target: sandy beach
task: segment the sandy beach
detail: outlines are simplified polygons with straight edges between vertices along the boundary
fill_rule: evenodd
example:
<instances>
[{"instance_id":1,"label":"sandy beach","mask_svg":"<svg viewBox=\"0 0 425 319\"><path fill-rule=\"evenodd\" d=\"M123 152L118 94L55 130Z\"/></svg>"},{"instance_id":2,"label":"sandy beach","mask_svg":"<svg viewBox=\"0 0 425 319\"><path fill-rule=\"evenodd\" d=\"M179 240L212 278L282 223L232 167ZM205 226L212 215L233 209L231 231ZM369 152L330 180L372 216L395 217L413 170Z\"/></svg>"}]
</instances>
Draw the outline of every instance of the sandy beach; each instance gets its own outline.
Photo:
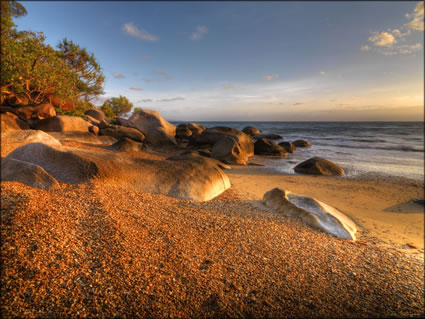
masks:
<instances>
[{"instance_id":1,"label":"sandy beach","mask_svg":"<svg viewBox=\"0 0 425 319\"><path fill-rule=\"evenodd\" d=\"M40 190L15 182L2 182L2 243L1 310L4 317L68 316L135 317L272 317L338 317L421 316L424 308L423 243L423 212L414 211L388 212L394 206L416 198L423 198L423 185L392 180L354 180L340 178L281 175L257 166L247 165L226 170L232 187L213 200L201 202L177 199L96 181L75 185L60 183L60 188L53 191ZM307 226L297 219L264 209L260 201L264 193L274 187L281 187L300 194L314 197L338 209L354 220L358 226L358 240L354 242L336 238ZM166 157L159 152L137 152L131 156L160 159ZM102 150L101 146L66 141L69 146ZM418 248L404 247L409 243Z\"/></svg>"}]
</instances>

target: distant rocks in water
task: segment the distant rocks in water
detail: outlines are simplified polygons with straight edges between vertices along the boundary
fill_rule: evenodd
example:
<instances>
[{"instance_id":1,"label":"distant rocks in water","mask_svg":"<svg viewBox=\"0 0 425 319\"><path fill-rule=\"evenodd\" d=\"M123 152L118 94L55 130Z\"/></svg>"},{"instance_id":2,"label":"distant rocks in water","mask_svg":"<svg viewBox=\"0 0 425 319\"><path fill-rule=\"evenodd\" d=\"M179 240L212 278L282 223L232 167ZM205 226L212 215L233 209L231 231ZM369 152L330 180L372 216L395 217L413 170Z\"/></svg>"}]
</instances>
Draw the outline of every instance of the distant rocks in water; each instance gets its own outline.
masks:
<instances>
[{"instance_id":1,"label":"distant rocks in water","mask_svg":"<svg viewBox=\"0 0 425 319\"><path fill-rule=\"evenodd\" d=\"M75 116L70 116L60 115L58 116L51 117L38 121L34 126L35 129L40 130L47 132L60 132L73 131L88 132L90 124L86 121L79 117Z\"/></svg>"},{"instance_id":2,"label":"distant rocks in water","mask_svg":"<svg viewBox=\"0 0 425 319\"><path fill-rule=\"evenodd\" d=\"M97 109L91 109L87 110L84 114L93 118L100 122L101 121L106 119L106 117L104 113L101 109Z\"/></svg>"},{"instance_id":3,"label":"distant rocks in water","mask_svg":"<svg viewBox=\"0 0 425 319\"><path fill-rule=\"evenodd\" d=\"M262 133L264 134L259 134L254 136L256 140L257 139L261 139L264 138L270 140L279 140L284 139L283 137L277 134L273 134L273 133L268 134Z\"/></svg>"},{"instance_id":4,"label":"distant rocks in water","mask_svg":"<svg viewBox=\"0 0 425 319\"><path fill-rule=\"evenodd\" d=\"M13 113L9 112L5 112L7 113L0 113L0 119L1 123L0 124L1 132L4 132L16 130L28 130L31 128L30 127L25 121L21 120L18 116Z\"/></svg>"},{"instance_id":5,"label":"distant rocks in water","mask_svg":"<svg viewBox=\"0 0 425 319\"><path fill-rule=\"evenodd\" d=\"M268 155L286 157L288 153L287 152L283 147L279 145L275 142L264 138L260 138L255 142L254 147L254 151L256 155Z\"/></svg>"},{"instance_id":6,"label":"distant rocks in water","mask_svg":"<svg viewBox=\"0 0 425 319\"><path fill-rule=\"evenodd\" d=\"M59 184L55 178L48 173L41 167L38 165L23 161L7 157L1 161L1 181L17 181L32 187L38 188L46 190L50 190L58 188Z\"/></svg>"},{"instance_id":7,"label":"distant rocks in water","mask_svg":"<svg viewBox=\"0 0 425 319\"><path fill-rule=\"evenodd\" d=\"M140 151L142 150L143 144L135 141L132 139L126 137L122 137L119 141L115 143L108 147L107 148L107 149L116 151L125 152L135 152Z\"/></svg>"},{"instance_id":8,"label":"distant rocks in water","mask_svg":"<svg viewBox=\"0 0 425 319\"><path fill-rule=\"evenodd\" d=\"M296 148L292 143L288 142L282 142L277 145L279 145L283 147L287 152L293 154L291 153L296 153L297 149Z\"/></svg>"},{"instance_id":9,"label":"distant rocks in water","mask_svg":"<svg viewBox=\"0 0 425 319\"><path fill-rule=\"evenodd\" d=\"M313 157L297 165L294 169L295 172L300 173L312 175L326 175L328 176L333 175L337 175L339 176L344 175L344 170L340 167L334 163L328 160L318 157Z\"/></svg>"},{"instance_id":10,"label":"distant rocks in water","mask_svg":"<svg viewBox=\"0 0 425 319\"><path fill-rule=\"evenodd\" d=\"M145 137L142 132L134 128L127 127L123 126L115 125L105 128L101 128L99 134L102 135L111 136L119 140L120 139L124 137L126 137L138 142L144 142L145 138Z\"/></svg>"},{"instance_id":11,"label":"distant rocks in water","mask_svg":"<svg viewBox=\"0 0 425 319\"><path fill-rule=\"evenodd\" d=\"M212 150L211 157L220 161L227 164L233 164L246 165L248 161L248 156L246 152L242 148L240 144L236 138L232 136L224 136L218 140L213 146Z\"/></svg>"},{"instance_id":12,"label":"distant rocks in water","mask_svg":"<svg viewBox=\"0 0 425 319\"><path fill-rule=\"evenodd\" d=\"M135 158L122 153L102 152L62 146L51 146L40 143L34 143L19 147L6 156L6 160L12 159L38 165L58 181L72 184L85 182L95 178L100 182L104 181L129 186L141 191L156 193L178 198L189 199L200 201L205 201L211 199L220 194L230 186L230 181L225 173L206 158L199 156L200 160L178 161L172 165L167 161Z\"/></svg>"},{"instance_id":13,"label":"distant rocks in water","mask_svg":"<svg viewBox=\"0 0 425 319\"><path fill-rule=\"evenodd\" d=\"M308 141L300 139L300 140L293 141L292 144L296 147L310 147L312 146Z\"/></svg>"},{"instance_id":14,"label":"distant rocks in water","mask_svg":"<svg viewBox=\"0 0 425 319\"><path fill-rule=\"evenodd\" d=\"M288 216L296 217L301 219L308 225L316 229L322 230L326 233L336 237L351 240L356 240L355 234L357 231L355 224L345 215L336 209L328 205L313 198L297 195L279 188L274 188L264 194L263 203L268 207L278 212L280 212Z\"/></svg>"},{"instance_id":15,"label":"distant rocks in water","mask_svg":"<svg viewBox=\"0 0 425 319\"><path fill-rule=\"evenodd\" d=\"M129 121L134 128L136 128L144 134L147 142L153 145L177 145L175 138L176 132L176 126L175 126L164 119L162 117L158 112L151 110L140 110L133 114L128 121Z\"/></svg>"},{"instance_id":16,"label":"distant rocks in water","mask_svg":"<svg viewBox=\"0 0 425 319\"><path fill-rule=\"evenodd\" d=\"M244 128L243 127L242 131L252 137L257 135L261 133L262 131L256 128L251 126L248 126Z\"/></svg>"}]
</instances>

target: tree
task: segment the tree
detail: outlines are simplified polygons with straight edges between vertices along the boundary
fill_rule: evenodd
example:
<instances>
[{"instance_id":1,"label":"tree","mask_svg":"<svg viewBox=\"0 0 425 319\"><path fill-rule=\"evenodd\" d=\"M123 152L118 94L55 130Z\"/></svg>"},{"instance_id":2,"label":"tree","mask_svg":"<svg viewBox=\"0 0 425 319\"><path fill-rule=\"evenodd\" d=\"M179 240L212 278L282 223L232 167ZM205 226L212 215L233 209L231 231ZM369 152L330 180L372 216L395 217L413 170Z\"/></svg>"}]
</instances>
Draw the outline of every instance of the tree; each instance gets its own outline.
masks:
<instances>
[{"instance_id":1,"label":"tree","mask_svg":"<svg viewBox=\"0 0 425 319\"><path fill-rule=\"evenodd\" d=\"M13 22L12 18L17 18L26 15L27 11L23 5L16 1L12 0L13 1L1 1L1 36L10 35L10 33L14 33L18 31L15 30L16 25Z\"/></svg>"},{"instance_id":2,"label":"tree","mask_svg":"<svg viewBox=\"0 0 425 319\"><path fill-rule=\"evenodd\" d=\"M105 114L105 115L108 119L112 120L116 117L110 106L110 104L107 99L107 101L105 101L101 108L101 109Z\"/></svg>"},{"instance_id":3,"label":"tree","mask_svg":"<svg viewBox=\"0 0 425 319\"><path fill-rule=\"evenodd\" d=\"M133 109L133 113L135 113L143 109L140 107L136 107Z\"/></svg>"},{"instance_id":4,"label":"tree","mask_svg":"<svg viewBox=\"0 0 425 319\"><path fill-rule=\"evenodd\" d=\"M62 58L66 61L73 72L77 74L78 78L77 88L80 93L80 97L87 102L92 98L100 94L103 94L103 85L105 78L97 61L92 53L88 53L86 49L82 48L71 40L65 38L58 46Z\"/></svg>"},{"instance_id":5,"label":"tree","mask_svg":"<svg viewBox=\"0 0 425 319\"><path fill-rule=\"evenodd\" d=\"M121 115L121 114L129 112L132 109L133 105L126 97L120 95L119 97L114 97L109 99L105 101L104 105L105 107L105 103L109 106L113 113L117 116Z\"/></svg>"}]
</instances>

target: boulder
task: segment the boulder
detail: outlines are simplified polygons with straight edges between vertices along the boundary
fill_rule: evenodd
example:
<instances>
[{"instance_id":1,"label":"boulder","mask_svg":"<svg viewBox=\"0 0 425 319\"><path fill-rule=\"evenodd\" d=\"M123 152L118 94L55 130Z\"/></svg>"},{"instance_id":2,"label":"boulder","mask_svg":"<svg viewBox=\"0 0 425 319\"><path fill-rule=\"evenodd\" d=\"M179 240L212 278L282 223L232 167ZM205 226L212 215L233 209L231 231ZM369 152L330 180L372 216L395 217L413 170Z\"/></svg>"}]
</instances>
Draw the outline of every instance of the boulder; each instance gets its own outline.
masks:
<instances>
[{"instance_id":1,"label":"boulder","mask_svg":"<svg viewBox=\"0 0 425 319\"><path fill-rule=\"evenodd\" d=\"M122 137L119 141L115 143L108 147L107 148L107 149L115 151L124 152L134 152L141 151L143 146L143 144L135 141L132 139L126 137Z\"/></svg>"},{"instance_id":2,"label":"boulder","mask_svg":"<svg viewBox=\"0 0 425 319\"><path fill-rule=\"evenodd\" d=\"M328 205L313 198L297 195L287 191L277 188L275 188L265 193L263 199L263 203L268 207L274 210L282 213L288 216L296 217L301 219L308 225L312 227L323 231L328 234L341 238L352 240L356 240L355 234L357 230L355 224L345 215L336 209Z\"/></svg>"},{"instance_id":3,"label":"boulder","mask_svg":"<svg viewBox=\"0 0 425 319\"><path fill-rule=\"evenodd\" d=\"M68 116L60 115L58 116L51 117L38 121L34 126L35 129L40 130L47 132L66 132L71 131L88 132L90 124L86 121L79 117L75 116Z\"/></svg>"},{"instance_id":4,"label":"boulder","mask_svg":"<svg viewBox=\"0 0 425 319\"><path fill-rule=\"evenodd\" d=\"M87 117L88 122L92 124L93 125L99 126L100 123L101 122L96 119L88 115L84 115Z\"/></svg>"},{"instance_id":5,"label":"boulder","mask_svg":"<svg viewBox=\"0 0 425 319\"><path fill-rule=\"evenodd\" d=\"M277 134L270 133L268 134L263 133L261 134L255 135L255 139L260 139L264 138L270 140L279 140L283 139L283 137Z\"/></svg>"},{"instance_id":6,"label":"boulder","mask_svg":"<svg viewBox=\"0 0 425 319\"><path fill-rule=\"evenodd\" d=\"M231 169L231 167L215 159L206 157L203 156L195 153L188 153L184 154L176 155L166 158L166 160L173 161L181 161L190 160L201 163L208 162L206 163L211 163L217 166L222 169Z\"/></svg>"},{"instance_id":7,"label":"boulder","mask_svg":"<svg viewBox=\"0 0 425 319\"><path fill-rule=\"evenodd\" d=\"M30 128L28 124L22 120L16 115L12 113L6 112L8 113L0 113L0 119L1 123L0 124L1 132L5 132L13 130L29 130Z\"/></svg>"},{"instance_id":8,"label":"boulder","mask_svg":"<svg viewBox=\"0 0 425 319\"><path fill-rule=\"evenodd\" d=\"M287 152L284 148L273 141L263 138L261 138L256 141L254 145L254 151L256 155L268 155L286 157L288 153Z\"/></svg>"},{"instance_id":9,"label":"boulder","mask_svg":"<svg viewBox=\"0 0 425 319\"><path fill-rule=\"evenodd\" d=\"M252 137L261 133L262 131L257 129L257 128L250 126L244 127L242 131Z\"/></svg>"},{"instance_id":10,"label":"boulder","mask_svg":"<svg viewBox=\"0 0 425 319\"><path fill-rule=\"evenodd\" d=\"M104 120L99 121L98 127L101 129L110 128L114 127L112 126L114 125L110 124L106 119Z\"/></svg>"},{"instance_id":11,"label":"boulder","mask_svg":"<svg viewBox=\"0 0 425 319\"><path fill-rule=\"evenodd\" d=\"M49 132L49 134L62 142L66 142L70 141L82 143L94 144L101 145L106 145L104 144L110 145L117 142L117 139L111 136L98 136L89 132L85 132L72 131L68 132Z\"/></svg>"},{"instance_id":12,"label":"boulder","mask_svg":"<svg viewBox=\"0 0 425 319\"><path fill-rule=\"evenodd\" d=\"M211 151L208 149L200 149L198 150L190 150L184 151L179 155L184 155L189 154L198 155L206 157L211 157Z\"/></svg>"},{"instance_id":13,"label":"boulder","mask_svg":"<svg viewBox=\"0 0 425 319\"><path fill-rule=\"evenodd\" d=\"M282 142L277 145L279 145L283 147L287 152L293 154L291 153L296 153L296 148L292 143L288 142Z\"/></svg>"},{"instance_id":14,"label":"boulder","mask_svg":"<svg viewBox=\"0 0 425 319\"><path fill-rule=\"evenodd\" d=\"M177 145L175 138L176 132L176 126L175 126L164 119L162 117L158 112L150 110L140 110L132 115L129 120L133 126L143 133L145 137L147 142L153 145Z\"/></svg>"},{"instance_id":15,"label":"boulder","mask_svg":"<svg viewBox=\"0 0 425 319\"><path fill-rule=\"evenodd\" d=\"M198 145L213 145L217 142L224 137L228 136L232 137L236 140L239 145L242 152L248 157L253 156L254 154L254 144L251 137L243 132L234 128L217 126L219 127L208 128L203 131L199 136L190 139L189 144L197 146Z\"/></svg>"},{"instance_id":16,"label":"boulder","mask_svg":"<svg viewBox=\"0 0 425 319\"><path fill-rule=\"evenodd\" d=\"M92 126L89 126L89 132L96 135L99 135L100 130L98 126L94 125L90 125Z\"/></svg>"},{"instance_id":17,"label":"boulder","mask_svg":"<svg viewBox=\"0 0 425 319\"><path fill-rule=\"evenodd\" d=\"M312 175L326 175L328 176L333 175L337 175L339 176L344 175L344 170L340 167L334 163L328 160L318 157L313 157L297 165L294 169L295 172L300 173Z\"/></svg>"},{"instance_id":18,"label":"boulder","mask_svg":"<svg viewBox=\"0 0 425 319\"><path fill-rule=\"evenodd\" d=\"M101 121L106 119L106 117L103 111L99 109L95 108L97 109L90 109L86 111L85 111L84 115L89 116L95 119L100 122Z\"/></svg>"},{"instance_id":19,"label":"boulder","mask_svg":"<svg viewBox=\"0 0 425 319\"><path fill-rule=\"evenodd\" d=\"M229 179L217 165L205 160L201 161L185 160L175 162L171 166L169 161L144 159L132 157L122 153L102 152L62 146L50 146L40 143L34 143L25 145L14 150L6 158L19 160L38 165L59 181L67 183L82 183L95 178L98 183L111 182L124 187L131 187L137 190L165 195L178 198L206 201L215 197L231 186Z\"/></svg>"},{"instance_id":20,"label":"boulder","mask_svg":"<svg viewBox=\"0 0 425 319\"><path fill-rule=\"evenodd\" d=\"M31 163L10 158L7 157L1 161L1 181L15 181L23 183L32 187L48 190L56 189L60 186L56 179L49 174L41 167L37 165Z\"/></svg>"},{"instance_id":21,"label":"boulder","mask_svg":"<svg viewBox=\"0 0 425 319\"><path fill-rule=\"evenodd\" d=\"M10 143L19 144L42 143L52 145L62 145L59 140L49 134L42 131L36 130L19 130L21 131L15 130L17 131L10 131L6 132L1 135L2 142L6 142Z\"/></svg>"},{"instance_id":22,"label":"boulder","mask_svg":"<svg viewBox=\"0 0 425 319\"><path fill-rule=\"evenodd\" d=\"M45 119L51 117L56 116L56 112L54 108L51 104L45 103L46 104L42 104L34 106L23 106L15 109L16 114L21 118L26 120L29 119Z\"/></svg>"},{"instance_id":23,"label":"boulder","mask_svg":"<svg viewBox=\"0 0 425 319\"><path fill-rule=\"evenodd\" d=\"M301 140L297 140L291 143L296 147L310 147L312 146L308 141L300 139Z\"/></svg>"},{"instance_id":24,"label":"boulder","mask_svg":"<svg viewBox=\"0 0 425 319\"><path fill-rule=\"evenodd\" d=\"M220 161L227 164L233 164L246 165L248 160L248 156L242 149L240 145L236 139L232 136L224 136L218 140L214 145L212 149L211 157Z\"/></svg>"},{"instance_id":25,"label":"boulder","mask_svg":"<svg viewBox=\"0 0 425 319\"><path fill-rule=\"evenodd\" d=\"M192 137L192 132L187 125L188 124L181 124L176 127L176 135L175 137L179 139L188 139L191 135Z\"/></svg>"},{"instance_id":26,"label":"boulder","mask_svg":"<svg viewBox=\"0 0 425 319\"><path fill-rule=\"evenodd\" d=\"M134 128L134 125L129 120L129 119L121 117L118 117L117 120L119 124L120 125L122 126Z\"/></svg>"},{"instance_id":27,"label":"boulder","mask_svg":"<svg viewBox=\"0 0 425 319\"><path fill-rule=\"evenodd\" d=\"M145 138L145 136L138 130L134 128L132 128L121 126L116 125L108 128L102 128L99 133L100 135L104 135L111 136L119 140L120 139L124 137L125 137L135 140L133 141L144 142Z\"/></svg>"}]
</instances>

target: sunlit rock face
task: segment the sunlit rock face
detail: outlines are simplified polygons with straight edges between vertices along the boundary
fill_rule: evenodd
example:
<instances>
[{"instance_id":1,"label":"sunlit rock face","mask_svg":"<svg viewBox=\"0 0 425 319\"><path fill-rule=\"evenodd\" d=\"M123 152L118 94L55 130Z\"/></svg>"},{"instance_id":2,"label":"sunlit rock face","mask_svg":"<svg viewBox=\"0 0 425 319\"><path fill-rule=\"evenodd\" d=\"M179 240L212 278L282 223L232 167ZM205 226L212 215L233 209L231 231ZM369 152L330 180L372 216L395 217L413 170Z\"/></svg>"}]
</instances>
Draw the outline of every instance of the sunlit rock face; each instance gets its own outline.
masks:
<instances>
[{"instance_id":1,"label":"sunlit rock face","mask_svg":"<svg viewBox=\"0 0 425 319\"><path fill-rule=\"evenodd\" d=\"M274 210L285 214L286 215L300 218L308 225L314 228L319 229L327 233L336 237L352 240L356 240L355 234L357 229L353 221L336 209L328 205L313 198L293 194L288 191L283 190L279 188L274 188L264 194L263 203L268 207Z\"/></svg>"},{"instance_id":2,"label":"sunlit rock face","mask_svg":"<svg viewBox=\"0 0 425 319\"><path fill-rule=\"evenodd\" d=\"M58 181L74 184L83 183L93 179L103 183L112 183L129 187L142 191L161 194L173 197L201 201L209 200L217 196L230 187L230 182L226 174L214 163L209 161L186 160L174 162L162 160L151 160L132 157L122 153L102 152L62 146L50 146L39 142L22 146L16 149L7 156L5 160L13 159L37 165Z\"/></svg>"},{"instance_id":3,"label":"sunlit rock face","mask_svg":"<svg viewBox=\"0 0 425 319\"><path fill-rule=\"evenodd\" d=\"M71 131L88 132L91 124L79 117L71 116L60 115L51 117L38 121L35 125L35 129L40 130L47 132L66 132Z\"/></svg>"},{"instance_id":4,"label":"sunlit rock face","mask_svg":"<svg viewBox=\"0 0 425 319\"><path fill-rule=\"evenodd\" d=\"M55 145L61 145L60 141L51 135L42 131L38 130L17 130L13 131L2 133L1 137L2 141L6 141L10 143L23 144L37 143L41 143Z\"/></svg>"}]
</instances>

